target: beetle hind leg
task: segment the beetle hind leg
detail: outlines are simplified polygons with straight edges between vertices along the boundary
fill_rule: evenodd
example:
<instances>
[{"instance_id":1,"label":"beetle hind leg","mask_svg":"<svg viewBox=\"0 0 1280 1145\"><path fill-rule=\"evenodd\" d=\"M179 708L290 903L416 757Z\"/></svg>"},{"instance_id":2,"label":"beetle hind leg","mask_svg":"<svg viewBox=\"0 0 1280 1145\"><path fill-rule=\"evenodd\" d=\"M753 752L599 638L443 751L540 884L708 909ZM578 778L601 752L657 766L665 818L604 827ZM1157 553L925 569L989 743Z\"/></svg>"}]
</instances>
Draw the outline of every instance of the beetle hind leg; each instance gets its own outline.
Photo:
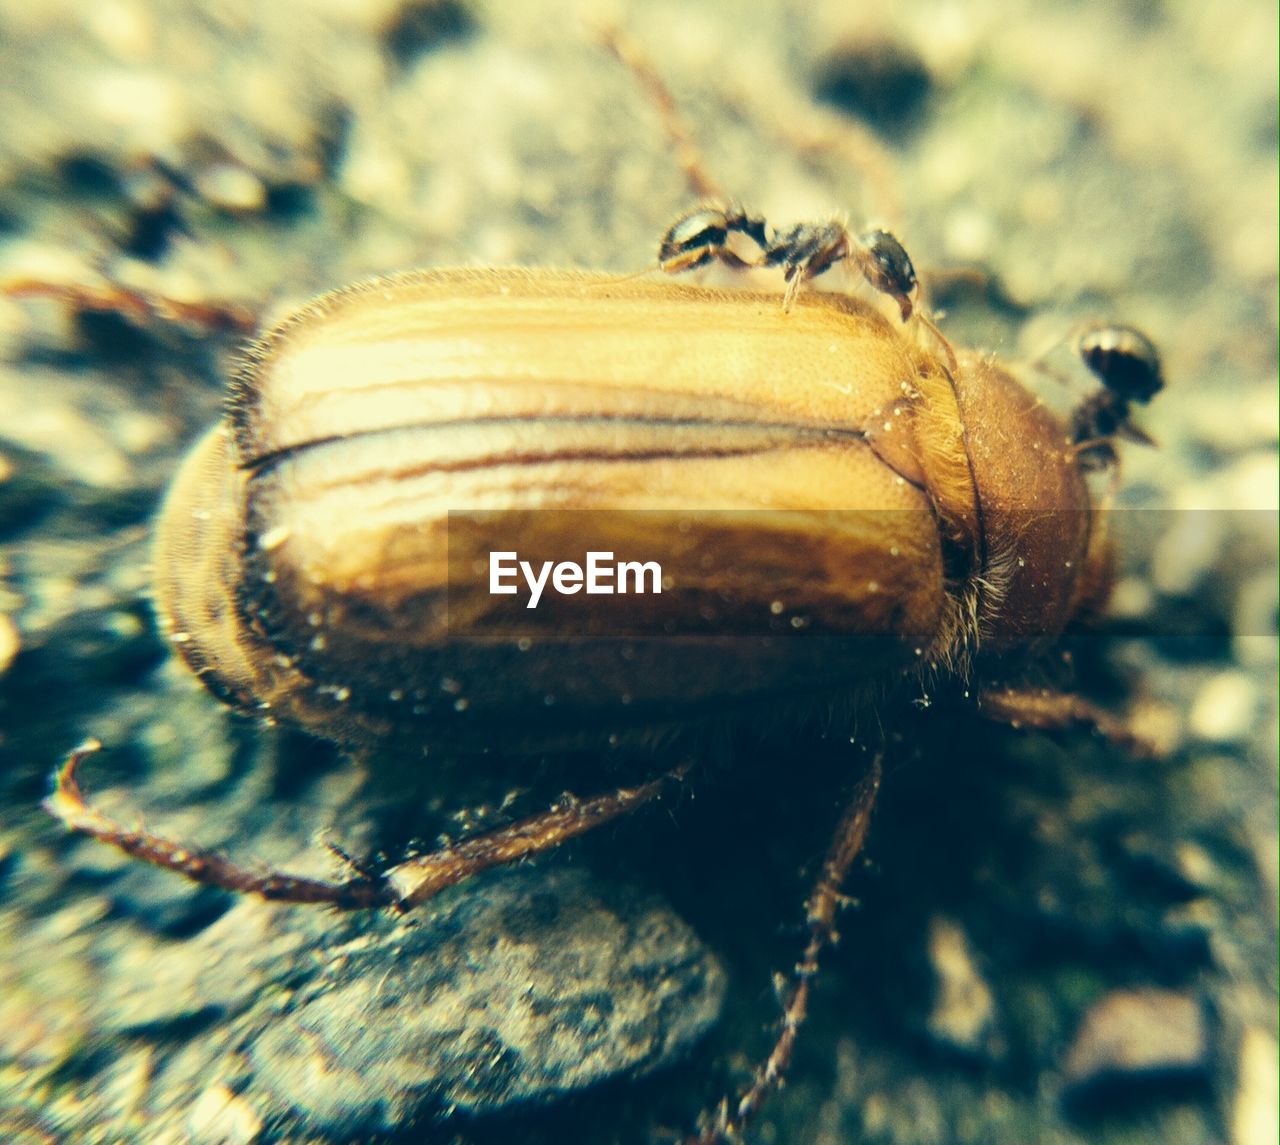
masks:
<instances>
[{"instance_id":1,"label":"beetle hind leg","mask_svg":"<svg viewBox=\"0 0 1280 1145\"><path fill-rule=\"evenodd\" d=\"M1157 746L1126 721L1079 695L1045 688L1019 688L1004 686L982 690L978 698L979 710L986 718L1019 729L1030 729L1053 732L1084 728L1102 737L1119 749L1139 757L1154 758L1160 754Z\"/></svg>"},{"instance_id":2,"label":"beetle hind leg","mask_svg":"<svg viewBox=\"0 0 1280 1145\"><path fill-rule=\"evenodd\" d=\"M144 828L127 828L87 803L77 777L79 766L102 746L94 739L74 750L54 776L54 790L44 804L47 811L69 828L199 884L279 902L329 905L341 909L361 909L382 906L404 911L486 869L540 853L655 800L688 773L687 763L640 786L619 789L585 799L565 796L545 812L405 861L379 873L332 847L351 875L339 881L314 880L276 872L252 870L212 851L175 842Z\"/></svg>"},{"instance_id":3,"label":"beetle hind leg","mask_svg":"<svg viewBox=\"0 0 1280 1145\"><path fill-rule=\"evenodd\" d=\"M600 43L636 79L649 101L658 112L669 145L692 193L703 199L723 201L724 197L717 183L709 173L701 151L694 139L694 133L685 119L672 92L638 43L612 23L602 22L595 30Z\"/></svg>"},{"instance_id":4,"label":"beetle hind leg","mask_svg":"<svg viewBox=\"0 0 1280 1145\"><path fill-rule=\"evenodd\" d=\"M383 877L399 908L408 909L483 870L541 853L654 801L686 776L690 766L686 764L636 787L624 787L585 799L565 795L547 811L404 861L385 871Z\"/></svg>"},{"instance_id":5,"label":"beetle hind leg","mask_svg":"<svg viewBox=\"0 0 1280 1145\"><path fill-rule=\"evenodd\" d=\"M307 879L271 871L256 871L240 865L212 851L175 842L143 828L126 828L87 803L78 780L78 770L83 761L101 749L98 741L92 739L73 751L54 777L54 791L44 803L46 810L71 830L89 836L144 861L179 874L196 883L279 902L329 904L346 910L396 904L384 881L362 873L340 882Z\"/></svg>"},{"instance_id":6,"label":"beetle hind leg","mask_svg":"<svg viewBox=\"0 0 1280 1145\"><path fill-rule=\"evenodd\" d=\"M822 954L840 940L835 924L840 910L851 902L841 891L854 863L862 852L882 778L882 754L878 752L850 799L833 834L820 874L806 903L806 922L810 937L794 972L794 983L784 1002L780 1031L771 1050L746 1092L734 1103L721 1103L707 1127L685 1145L719 1145L740 1139L741 1131L770 1095L782 1085L800 1029L806 1017L809 996Z\"/></svg>"}]
</instances>

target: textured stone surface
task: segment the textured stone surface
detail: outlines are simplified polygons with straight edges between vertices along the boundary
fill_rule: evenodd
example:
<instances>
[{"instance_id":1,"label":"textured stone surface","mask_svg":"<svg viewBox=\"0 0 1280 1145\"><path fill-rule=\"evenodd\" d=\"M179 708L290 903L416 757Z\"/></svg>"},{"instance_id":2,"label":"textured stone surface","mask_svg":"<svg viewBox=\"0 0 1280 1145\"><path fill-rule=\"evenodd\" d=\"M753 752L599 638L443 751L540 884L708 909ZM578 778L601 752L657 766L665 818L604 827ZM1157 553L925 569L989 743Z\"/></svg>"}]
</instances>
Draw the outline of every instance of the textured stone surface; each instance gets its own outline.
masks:
<instances>
[{"instance_id":1,"label":"textured stone surface","mask_svg":"<svg viewBox=\"0 0 1280 1145\"><path fill-rule=\"evenodd\" d=\"M928 956L935 978L935 994L927 1025L930 1035L943 1047L971 1054L999 1053L1000 1036L994 1026L995 1010L992 990L973 961L973 955L964 932L951 920L936 918L931 921L928 938Z\"/></svg>"},{"instance_id":2,"label":"textured stone surface","mask_svg":"<svg viewBox=\"0 0 1280 1145\"><path fill-rule=\"evenodd\" d=\"M1077 1092L1106 1083L1116 1084L1132 1078L1175 1078L1182 1081L1203 1076L1209 1067L1211 1048L1205 1013L1195 998L1171 991L1148 990L1114 992L1093 1005L1086 1013L1069 1050L1064 1066L1067 1082Z\"/></svg>"},{"instance_id":3,"label":"textured stone surface","mask_svg":"<svg viewBox=\"0 0 1280 1145\"><path fill-rule=\"evenodd\" d=\"M724 972L693 932L660 901L617 883L604 885L577 868L553 867L492 872L404 917L370 911L348 915L275 907L246 898L181 944L146 945L111 934L95 942L110 904L82 896L29 933L5 936L0 1041L9 1060L36 1072L110 1036L165 1047L161 1068L107 1082L85 1102L127 1138L191 1130L199 1140L254 1139L246 1127L283 1115L339 1138L464 1113L483 1114L539 1103L613 1079L640 1077L680 1061L717 1018L725 990ZM105 1094L126 1084L139 1090L126 1115L111 1117ZM59 958L40 964L51 942L58 943Z\"/></svg>"},{"instance_id":4,"label":"textured stone surface","mask_svg":"<svg viewBox=\"0 0 1280 1145\"><path fill-rule=\"evenodd\" d=\"M1276 1045L1276 7L1258 0L1013 3L1002 0L781 4L656 0L612 6L671 81L725 191L784 223L837 211L895 225L922 272L949 337L1009 359L1046 353L1046 365L1077 379L1062 335L1081 317L1113 316L1145 326L1161 349L1170 388L1141 418L1161 448L1126 449L1113 530L1123 550L1112 637L1073 648L1076 681L1107 703L1130 698L1169 753L1138 762L1080 735L1056 742L984 728L962 694L914 694L852 727L786 729L773 741L720 747L729 762L688 801L578 845L554 866L590 872L607 913L663 895L714 950L729 976L728 1004L710 1043L658 1076L439 1130L446 1141L648 1143L745 1080L777 1017L770 976L795 964L801 901L843 784L858 765L847 735L888 729L892 756L868 856L813 1004L790 1083L758 1123L758 1141L1127 1145L1136 1139L1244 1145L1265 1116ZM337 1019L374 993L365 976L335 979L325 943L395 926L242 905L66 837L37 810L51 767L87 733L109 744L84 779L108 809L249 860L330 874L320 837L361 855L463 829L454 814L519 795L520 811L608 783L608 764L578 759L566 771L466 784L437 766L395 774L230 720L166 661L147 603L148 521L183 448L216 414L235 340L0 299L0 612L17 625L17 654L0 678L0 1135L20 1140L183 1140L198 1132L337 1142L349 1121L408 1116L414 1096L326 1105L306 1084L296 1043L269 1053L290 1020L377 1062L376 1036ZM361 275L413 265L523 263L638 271L690 196L637 87L555 3L179 3L172 0L0 0L0 273L125 281L194 298L236 297L268 312ZM1173 991L1214 1016L1198 1094L1127 1084L1084 1111L1065 1101L1071 1043L1105 998L1145 990ZM405 961L374 940L361 965L408 974ZM991 992L980 1012L960 1004L972 969ZM876 118L885 151L866 147L851 110ZM964 946L938 941L938 918L958 927ZM988 280L929 272L977 264ZM298 1115L287 1089L314 1095Z\"/></svg>"},{"instance_id":5,"label":"textured stone surface","mask_svg":"<svg viewBox=\"0 0 1280 1145\"><path fill-rule=\"evenodd\" d=\"M357 1127L390 1129L418 1117L458 1111L476 1115L577 1090L620 1076L638 1076L670 1064L687 1051L718 1015L725 987L723 972L689 929L656 902L645 902L624 889L595 886L575 870L534 873L515 870L485 877L465 895L455 894L418 916L345 926L309 955L318 963L313 978L295 985L287 1010L255 1037L249 1048L256 1085L319 1126L348 1132Z\"/></svg>"}]
</instances>

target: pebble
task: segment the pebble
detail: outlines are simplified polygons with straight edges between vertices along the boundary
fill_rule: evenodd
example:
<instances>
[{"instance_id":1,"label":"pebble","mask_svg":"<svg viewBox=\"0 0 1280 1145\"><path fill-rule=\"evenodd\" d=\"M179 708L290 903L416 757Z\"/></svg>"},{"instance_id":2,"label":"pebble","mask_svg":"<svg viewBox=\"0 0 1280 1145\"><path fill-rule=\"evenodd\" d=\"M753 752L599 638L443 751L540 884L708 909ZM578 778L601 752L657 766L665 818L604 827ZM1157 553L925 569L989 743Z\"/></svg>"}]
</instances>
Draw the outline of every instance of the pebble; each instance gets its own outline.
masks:
<instances>
[{"instance_id":1,"label":"pebble","mask_svg":"<svg viewBox=\"0 0 1280 1145\"><path fill-rule=\"evenodd\" d=\"M1237 659L1243 667L1264 670L1274 680L1280 642L1277 638L1277 604L1276 569L1268 568L1245 580L1237 594L1232 627L1234 633L1233 648Z\"/></svg>"},{"instance_id":2,"label":"pebble","mask_svg":"<svg viewBox=\"0 0 1280 1145\"><path fill-rule=\"evenodd\" d=\"M229 164L219 164L200 173L196 180L197 191L206 201L228 212L248 214L257 213L266 208L267 192L262 182L256 175L242 167Z\"/></svg>"},{"instance_id":3,"label":"pebble","mask_svg":"<svg viewBox=\"0 0 1280 1145\"><path fill-rule=\"evenodd\" d=\"M12 664L17 655L20 648L20 638L16 624L10 616L0 613L0 677L4 674Z\"/></svg>"},{"instance_id":4,"label":"pebble","mask_svg":"<svg viewBox=\"0 0 1280 1145\"><path fill-rule=\"evenodd\" d=\"M622 1076L639 1077L678 1060L718 1017L725 989L725 974L694 933L659 901L616 886L603 887L578 868L496 871L438 899L436 909L399 920L370 916L317 946L311 978L297 985L287 1012L266 1023L248 1045L256 1088L330 1134L385 1131L419 1118L452 1113L487 1114L521 1103L544 1101Z\"/></svg>"},{"instance_id":5,"label":"pebble","mask_svg":"<svg viewBox=\"0 0 1280 1145\"><path fill-rule=\"evenodd\" d=\"M192 1138L200 1145L251 1145L259 1139L263 1128L263 1121L251 1104L220 1083L207 1088L192 1107L189 1122Z\"/></svg>"},{"instance_id":6,"label":"pebble","mask_svg":"<svg viewBox=\"0 0 1280 1145\"><path fill-rule=\"evenodd\" d=\"M1243 739L1251 728L1258 705L1258 688L1249 675L1239 671L1226 671L1214 675L1200 688L1193 702L1188 722L1191 732L1202 740L1220 743L1236 742Z\"/></svg>"},{"instance_id":7,"label":"pebble","mask_svg":"<svg viewBox=\"0 0 1280 1145\"><path fill-rule=\"evenodd\" d=\"M1255 1026L1246 1029L1241 1044L1237 1069L1238 1085L1232 1106L1230 1128L1232 1145L1264 1145L1280 1140L1280 1116L1276 1113L1280 1102L1280 1085L1276 1082L1280 1068L1280 1048L1273 1033Z\"/></svg>"},{"instance_id":8,"label":"pebble","mask_svg":"<svg viewBox=\"0 0 1280 1145\"><path fill-rule=\"evenodd\" d=\"M927 1021L927 1028L934 1039L946 1046L972 1053L982 1053L990 1049L996 1013L993 994L975 963L964 931L953 921L936 916L930 923L927 943L928 957L937 981L934 1002Z\"/></svg>"},{"instance_id":9,"label":"pebble","mask_svg":"<svg viewBox=\"0 0 1280 1145\"><path fill-rule=\"evenodd\" d=\"M1152 579L1158 591L1171 595L1189 594L1214 568L1224 546L1225 524L1217 511L1188 509L1171 516L1169 529L1157 544L1151 560Z\"/></svg>"},{"instance_id":10,"label":"pebble","mask_svg":"<svg viewBox=\"0 0 1280 1145\"><path fill-rule=\"evenodd\" d=\"M1064 1071L1069 1097L1079 1097L1102 1085L1160 1080L1172 1076L1204 1076L1210 1064L1210 1040L1204 1011L1199 1001L1190 995L1160 988L1112 991L1086 1012L1067 1055Z\"/></svg>"}]
</instances>

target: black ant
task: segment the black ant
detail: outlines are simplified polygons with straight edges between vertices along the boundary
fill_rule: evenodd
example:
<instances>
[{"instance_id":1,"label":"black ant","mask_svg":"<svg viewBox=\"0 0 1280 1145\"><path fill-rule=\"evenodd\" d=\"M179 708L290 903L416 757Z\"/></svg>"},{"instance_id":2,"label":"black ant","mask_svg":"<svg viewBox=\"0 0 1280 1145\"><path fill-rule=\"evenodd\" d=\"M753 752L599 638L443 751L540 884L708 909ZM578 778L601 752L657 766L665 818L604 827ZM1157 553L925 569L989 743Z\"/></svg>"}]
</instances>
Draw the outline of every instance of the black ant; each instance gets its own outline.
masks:
<instances>
[{"instance_id":1,"label":"black ant","mask_svg":"<svg viewBox=\"0 0 1280 1145\"><path fill-rule=\"evenodd\" d=\"M790 310L802 285L822 274L839 262L850 260L874 288L896 300L905 323L915 310L918 282L915 269L904 247L890 231L871 230L856 236L839 221L798 224L779 234L762 218L737 207L701 206L681 216L665 233L659 245L658 265L667 273L680 273L718 261L731 268L782 267L787 285L783 308ZM755 248L745 252L739 235Z\"/></svg>"},{"instance_id":2,"label":"black ant","mask_svg":"<svg viewBox=\"0 0 1280 1145\"><path fill-rule=\"evenodd\" d=\"M682 273L717 262L736 270L781 266L786 284L782 308L790 312L802 286L841 262L851 263L874 289L896 301L904 324L913 317L926 326L943 352L953 374L958 366L949 342L919 306L919 282L910 257L900 241L888 230L874 229L855 235L842 222L801 223L777 233L764 218L736 206L703 205L682 215L668 228L659 244L658 268L670 274Z\"/></svg>"},{"instance_id":3,"label":"black ant","mask_svg":"<svg viewBox=\"0 0 1280 1145\"><path fill-rule=\"evenodd\" d=\"M1094 324L1084 328L1076 338L1076 349L1083 363L1104 387L1087 398L1072 412L1072 441L1078 455L1088 468L1106 468L1115 462L1115 451L1110 439L1117 436L1139 444L1154 445L1154 439L1130 421L1131 403L1145 404L1165 386L1158 352L1149 338L1136 328L1117 324Z\"/></svg>"}]
</instances>

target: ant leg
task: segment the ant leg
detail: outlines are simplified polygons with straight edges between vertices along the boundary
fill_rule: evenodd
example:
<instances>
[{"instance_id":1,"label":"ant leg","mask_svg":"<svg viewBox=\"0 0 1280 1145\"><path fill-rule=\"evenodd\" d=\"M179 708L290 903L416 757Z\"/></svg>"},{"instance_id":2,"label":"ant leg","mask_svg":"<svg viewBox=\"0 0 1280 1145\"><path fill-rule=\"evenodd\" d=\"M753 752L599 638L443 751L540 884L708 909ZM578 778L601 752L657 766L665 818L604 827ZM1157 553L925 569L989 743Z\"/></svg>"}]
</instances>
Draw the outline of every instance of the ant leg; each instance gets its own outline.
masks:
<instances>
[{"instance_id":1,"label":"ant leg","mask_svg":"<svg viewBox=\"0 0 1280 1145\"><path fill-rule=\"evenodd\" d=\"M692 130L682 114L677 101L638 43L615 25L606 22L597 27L597 34L603 47L613 55L636 79L659 114L670 146L693 194L701 199L725 202L724 194L708 172L700 149L695 142Z\"/></svg>"},{"instance_id":2,"label":"ant leg","mask_svg":"<svg viewBox=\"0 0 1280 1145\"><path fill-rule=\"evenodd\" d=\"M1060 353L1063 349L1074 345L1083 331L1088 327L1088 320L1078 320L1064 332L1060 330L1048 333L1041 337L1031 353L1020 360L1022 364L1063 385L1070 386L1077 383L1062 369L1051 364L1049 359Z\"/></svg>"},{"instance_id":3,"label":"ant leg","mask_svg":"<svg viewBox=\"0 0 1280 1145\"><path fill-rule=\"evenodd\" d=\"M1112 438L1108 436L1095 436L1078 441L1068 447L1068 456L1080 463L1087 472L1118 467L1119 457Z\"/></svg>"},{"instance_id":4,"label":"ant leg","mask_svg":"<svg viewBox=\"0 0 1280 1145\"><path fill-rule=\"evenodd\" d=\"M1075 694L1042 688L1001 687L981 690L978 699L979 711L983 716L996 722L1005 723L1016 729L1027 728L1046 731L1065 731L1074 728L1085 728L1101 736L1114 746L1137 756L1153 759L1159 755L1158 747L1150 740L1136 731L1126 722L1093 703Z\"/></svg>"},{"instance_id":5,"label":"ant leg","mask_svg":"<svg viewBox=\"0 0 1280 1145\"><path fill-rule=\"evenodd\" d=\"M398 864L378 876L343 858L356 872L350 879L333 882L251 870L210 851L184 846L143 829L127 829L86 803L76 775L79 765L102 746L94 739L73 751L55 776L55 791L45 802L46 809L70 829L111 845L131 856L175 872L197 883L278 902L326 904L343 910L387 906L404 911L486 869L547 850L652 801L688 772L687 764L641 786L625 788L581 801L566 798L549 811Z\"/></svg>"},{"instance_id":6,"label":"ant leg","mask_svg":"<svg viewBox=\"0 0 1280 1145\"><path fill-rule=\"evenodd\" d=\"M182 301L151 292L129 288L116 284L101 286L59 283L32 278L17 278L0 283L0 294L15 298L49 298L64 302L83 312L115 312L140 327L156 320L191 325L212 332L253 332L257 326L257 315L242 305L222 302L196 303Z\"/></svg>"},{"instance_id":7,"label":"ant leg","mask_svg":"<svg viewBox=\"0 0 1280 1145\"><path fill-rule=\"evenodd\" d=\"M743 1128L773 1092L781 1086L793 1052L798 1033L806 1017L810 990L819 968L819 960L824 951L837 943L836 919L839 909L849 902L840 891L863 847L882 778L882 754L877 752L866 775L858 784L834 832L821 873L806 903L806 919L810 937L795 971L796 983L783 1009L782 1029L770 1053L749 1089L742 1095L732 1113L722 1103L713 1125L691 1140L687 1145L718 1145L738 1138Z\"/></svg>"},{"instance_id":8,"label":"ant leg","mask_svg":"<svg viewBox=\"0 0 1280 1145\"><path fill-rule=\"evenodd\" d=\"M950 342L921 306L917 306L914 313L916 320L929 332L936 346L942 353L946 360L948 369L953 378L958 374L958 362L953 348Z\"/></svg>"},{"instance_id":9,"label":"ant leg","mask_svg":"<svg viewBox=\"0 0 1280 1145\"><path fill-rule=\"evenodd\" d=\"M807 276L797 268L793 268L796 272L787 274L782 306L785 313L790 313L803 285L807 280Z\"/></svg>"},{"instance_id":10,"label":"ant leg","mask_svg":"<svg viewBox=\"0 0 1280 1145\"><path fill-rule=\"evenodd\" d=\"M823 223L798 224L789 230L774 237L764 254L764 265L783 267L786 285L783 302L784 311L789 312L804 284L825 273L833 266L850 258L856 246L844 224L835 220Z\"/></svg>"}]
</instances>

